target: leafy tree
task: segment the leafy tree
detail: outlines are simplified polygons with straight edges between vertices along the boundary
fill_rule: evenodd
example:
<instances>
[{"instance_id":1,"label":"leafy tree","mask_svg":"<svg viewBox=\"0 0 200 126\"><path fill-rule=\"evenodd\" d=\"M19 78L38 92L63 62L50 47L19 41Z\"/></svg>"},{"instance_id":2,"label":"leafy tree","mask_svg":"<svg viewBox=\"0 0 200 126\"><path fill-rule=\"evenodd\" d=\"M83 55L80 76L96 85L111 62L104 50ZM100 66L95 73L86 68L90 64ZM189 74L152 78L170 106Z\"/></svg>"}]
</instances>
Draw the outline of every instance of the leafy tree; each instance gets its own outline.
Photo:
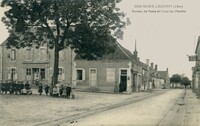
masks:
<instances>
[{"instance_id":1,"label":"leafy tree","mask_svg":"<svg viewBox=\"0 0 200 126\"><path fill-rule=\"evenodd\" d=\"M174 88L174 84L180 83L181 83L181 76L179 74L175 74L171 76L173 77L170 78L170 83L172 83Z\"/></svg>"},{"instance_id":2,"label":"leafy tree","mask_svg":"<svg viewBox=\"0 0 200 126\"><path fill-rule=\"evenodd\" d=\"M191 82L188 77L183 77L181 81L181 84L185 86L186 89L186 85L187 86L191 84Z\"/></svg>"},{"instance_id":3,"label":"leafy tree","mask_svg":"<svg viewBox=\"0 0 200 126\"><path fill-rule=\"evenodd\" d=\"M97 59L97 58L114 51L116 39L123 36L123 29L125 26L125 22L122 20L125 15L121 10L115 6L122 0L2 0L1 7L9 7L9 10L5 12L5 17L2 18L2 20L5 24L9 32L9 36L7 40L7 47L9 48L16 47L14 48L34 47L38 48L46 43L50 49L54 49L54 63L53 84L56 84L58 80L59 51L69 47L73 49L80 57L90 60Z\"/></svg>"}]
</instances>

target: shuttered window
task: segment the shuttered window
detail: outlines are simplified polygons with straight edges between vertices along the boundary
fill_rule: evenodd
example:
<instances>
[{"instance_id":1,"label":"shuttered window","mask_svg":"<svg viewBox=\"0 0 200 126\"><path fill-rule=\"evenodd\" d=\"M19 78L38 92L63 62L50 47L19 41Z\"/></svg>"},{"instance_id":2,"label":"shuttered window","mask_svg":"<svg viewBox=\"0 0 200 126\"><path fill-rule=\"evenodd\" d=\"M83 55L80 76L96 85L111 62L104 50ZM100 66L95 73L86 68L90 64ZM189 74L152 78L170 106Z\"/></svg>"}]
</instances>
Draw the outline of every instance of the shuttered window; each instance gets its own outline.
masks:
<instances>
[{"instance_id":1,"label":"shuttered window","mask_svg":"<svg viewBox=\"0 0 200 126\"><path fill-rule=\"evenodd\" d=\"M80 81L84 81L85 79L85 70L81 68L78 68L76 71L76 79Z\"/></svg>"},{"instance_id":2,"label":"shuttered window","mask_svg":"<svg viewBox=\"0 0 200 126\"><path fill-rule=\"evenodd\" d=\"M12 61L16 60L16 50L15 49L11 49L10 56L10 60L12 60Z\"/></svg>"},{"instance_id":3,"label":"shuttered window","mask_svg":"<svg viewBox=\"0 0 200 126\"><path fill-rule=\"evenodd\" d=\"M106 71L107 82L115 82L115 68L107 68Z\"/></svg>"}]
</instances>

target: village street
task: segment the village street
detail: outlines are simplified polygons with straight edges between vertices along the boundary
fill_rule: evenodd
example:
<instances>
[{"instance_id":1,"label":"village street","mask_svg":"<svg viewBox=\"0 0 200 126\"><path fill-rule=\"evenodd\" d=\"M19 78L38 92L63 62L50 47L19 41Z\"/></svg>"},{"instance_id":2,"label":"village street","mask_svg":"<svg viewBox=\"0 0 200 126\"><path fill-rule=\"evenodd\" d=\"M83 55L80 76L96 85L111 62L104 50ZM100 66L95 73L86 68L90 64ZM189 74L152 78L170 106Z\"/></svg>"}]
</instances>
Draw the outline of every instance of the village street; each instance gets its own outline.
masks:
<instances>
[{"instance_id":1,"label":"village street","mask_svg":"<svg viewBox=\"0 0 200 126\"><path fill-rule=\"evenodd\" d=\"M176 122L178 124L189 124L186 126L193 126L190 122L197 124L200 111L194 107L199 106L199 101L195 97L191 90L187 90L186 95L184 95L185 90L181 89L173 90L154 90L151 92L144 92L128 94L116 94L100 93L78 92L76 94L76 99L53 98L45 95L39 96L36 91L33 95L28 96L16 95L0 95L0 125L5 126L50 126L81 125L125 125L142 125L151 126L158 125L162 126L173 125L172 122ZM176 119L176 121L171 120ZM187 103L187 107L185 106Z\"/></svg>"},{"instance_id":2,"label":"village street","mask_svg":"<svg viewBox=\"0 0 200 126\"><path fill-rule=\"evenodd\" d=\"M104 126L116 126L114 125L123 126L199 126L200 112L200 101L199 101L191 90L171 90L164 94L146 99L139 102L118 108L112 109L112 110L101 113L76 121L77 122L70 125L77 126L77 125L82 126L91 125L91 126L95 125ZM65 124L68 125L70 124Z\"/></svg>"}]
</instances>

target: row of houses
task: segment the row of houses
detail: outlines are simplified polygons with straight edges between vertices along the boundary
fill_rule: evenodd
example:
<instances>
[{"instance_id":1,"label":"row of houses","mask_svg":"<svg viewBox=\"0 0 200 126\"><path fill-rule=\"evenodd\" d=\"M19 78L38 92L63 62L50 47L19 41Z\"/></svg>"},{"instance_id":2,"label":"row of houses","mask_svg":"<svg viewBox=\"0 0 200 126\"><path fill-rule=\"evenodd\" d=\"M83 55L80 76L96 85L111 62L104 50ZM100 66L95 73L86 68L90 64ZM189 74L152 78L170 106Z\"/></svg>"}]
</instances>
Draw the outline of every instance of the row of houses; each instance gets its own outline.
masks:
<instances>
[{"instance_id":1,"label":"row of houses","mask_svg":"<svg viewBox=\"0 0 200 126\"><path fill-rule=\"evenodd\" d=\"M123 91L128 93L149 90L153 88L169 88L169 81L168 68L164 71L158 71L158 66L151 63L149 59L147 59L145 64L139 60L138 53L135 44L135 51L132 53L118 43L117 44L115 52L111 54L103 56L94 61L90 61L80 58L74 53L72 49L68 48L63 50L59 52L59 69L58 82L62 84L71 84L80 90L113 92L116 85L123 87ZM4 81L6 80L27 81L33 85L38 81L44 84L50 85L52 80L54 60L54 50L48 49L45 45L39 48L29 47L18 49L14 48L8 49L6 47L6 41L0 45L0 80Z\"/></svg>"},{"instance_id":2,"label":"row of houses","mask_svg":"<svg viewBox=\"0 0 200 126\"><path fill-rule=\"evenodd\" d=\"M196 47L195 54L195 55L188 58L190 58L189 60L191 61L195 61L195 65L196 66L192 67L192 88L193 92L197 94L198 95L200 95L200 36L199 36Z\"/></svg>"}]
</instances>

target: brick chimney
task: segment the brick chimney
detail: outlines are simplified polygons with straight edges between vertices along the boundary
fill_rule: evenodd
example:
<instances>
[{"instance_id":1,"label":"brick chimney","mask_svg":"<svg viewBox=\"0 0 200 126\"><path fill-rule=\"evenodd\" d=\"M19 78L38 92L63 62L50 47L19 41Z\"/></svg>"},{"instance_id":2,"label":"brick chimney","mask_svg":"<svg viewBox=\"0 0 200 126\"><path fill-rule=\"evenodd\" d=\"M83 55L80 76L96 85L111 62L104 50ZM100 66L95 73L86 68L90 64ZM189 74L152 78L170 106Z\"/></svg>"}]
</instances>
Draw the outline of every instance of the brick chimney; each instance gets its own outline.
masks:
<instances>
[{"instance_id":1,"label":"brick chimney","mask_svg":"<svg viewBox=\"0 0 200 126\"><path fill-rule=\"evenodd\" d=\"M137 60L139 60L138 57L138 53L136 45L136 39L135 41L135 49L133 53L134 58Z\"/></svg>"},{"instance_id":2,"label":"brick chimney","mask_svg":"<svg viewBox=\"0 0 200 126\"><path fill-rule=\"evenodd\" d=\"M146 59L146 65L150 66L149 65L150 61L149 59Z\"/></svg>"}]
</instances>

